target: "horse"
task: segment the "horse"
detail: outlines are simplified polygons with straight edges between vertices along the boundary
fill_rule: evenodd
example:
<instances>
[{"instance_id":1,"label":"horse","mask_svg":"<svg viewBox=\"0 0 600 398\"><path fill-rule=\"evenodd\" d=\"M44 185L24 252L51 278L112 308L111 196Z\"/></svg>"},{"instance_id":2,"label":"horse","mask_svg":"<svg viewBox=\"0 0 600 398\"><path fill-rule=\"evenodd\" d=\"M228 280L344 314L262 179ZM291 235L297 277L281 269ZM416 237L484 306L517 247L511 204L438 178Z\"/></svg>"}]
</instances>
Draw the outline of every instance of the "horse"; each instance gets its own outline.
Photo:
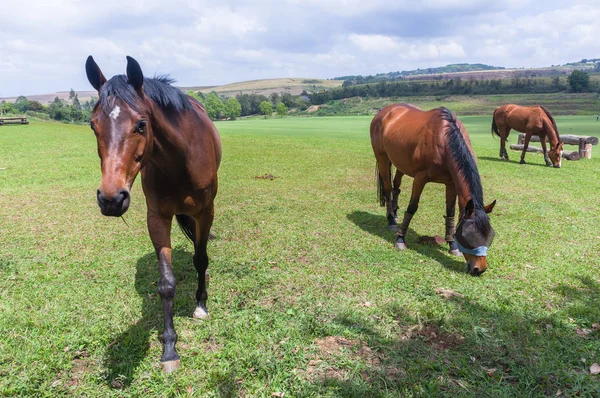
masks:
<instances>
[{"instance_id":1,"label":"horse","mask_svg":"<svg viewBox=\"0 0 600 398\"><path fill-rule=\"evenodd\" d=\"M424 187L429 182L446 184L446 194L445 239L449 246L449 252L454 255L463 255L466 261L466 271L477 277L487 270L487 251L493 240L495 233L490 223L489 216L495 206L496 200L484 207L482 185L467 131L459 120L445 107L424 111L410 104L394 104L383 108L373 119L370 126L371 142L376 160L376 175L378 182L378 195L381 207L386 207L389 229L397 231L395 248L399 250L407 249L405 238L410 223L418 208L419 200ZM400 226L396 222L401 180L404 174L414 178L410 201ZM455 226L455 212L457 196L459 207L459 223ZM397 169L392 183L392 165Z\"/></svg>"},{"instance_id":2,"label":"horse","mask_svg":"<svg viewBox=\"0 0 600 398\"><path fill-rule=\"evenodd\" d=\"M222 152L220 135L201 104L170 84L174 81L165 76L150 78L144 77L140 64L131 57L127 57L126 75L117 75L107 80L93 58L88 56L85 67L89 82L98 92L99 98L92 112L90 125L96 137L102 175L100 187L97 191L97 202L103 215L117 217L121 216L129 209L131 185L140 172L147 208L147 228L157 256L159 276L158 289L162 304L164 321L162 368L164 372L172 372L180 366L180 359L175 347L177 336L173 323L173 302L176 284L172 268L171 228L174 215L184 234L194 243L193 263L198 273L197 303L193 318L206 318L209 314L207 308L206 273L208 265L207 244L214 216L214 202L218 186L217 174Z\"/></svg>"},{"instance_id":3,"label":"horse","mask_svg":"<svg viewBox=\"0 0 600 398\"><path fill-rule=\"evenodd\" d=\"M531 137L534 135L539 136L544 154L544 159L547 166L552 166L560 169L564 142L560 142L560 139L557 126L555 121L548 109L542 106L535 106L525 107L513 104L508 104L496 108L493 114L492 126L491 127L492 135L496 134L501 138L500 150L500 159L508 161L509 159L508 154L505 147L511 128L525 134L525 140L521 157L520 164L526 164L524 159ZM546 144L546 137L549 141L550 145L550 150L548 154Z\"/></svg>"}]
</instances>

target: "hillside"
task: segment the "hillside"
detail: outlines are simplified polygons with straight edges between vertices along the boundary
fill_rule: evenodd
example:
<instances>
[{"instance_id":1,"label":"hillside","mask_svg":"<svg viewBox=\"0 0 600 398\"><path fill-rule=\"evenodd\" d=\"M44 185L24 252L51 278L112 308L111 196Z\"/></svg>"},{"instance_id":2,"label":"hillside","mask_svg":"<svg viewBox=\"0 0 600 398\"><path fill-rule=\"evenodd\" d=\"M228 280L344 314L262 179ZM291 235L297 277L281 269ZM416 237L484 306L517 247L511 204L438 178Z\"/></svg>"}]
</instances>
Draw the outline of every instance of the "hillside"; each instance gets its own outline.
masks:
<instances>
[{"instance_id":1,"label":"hillside","mask_svg":"<svg viewBox=\"0 0 600 398\"><path fill-rule=\"evenodd\" d=\"M309 78L276 78L272 79L255 80L233 83L221 86L205 87L179 87L185 91L191 90L194 91L200 91L206 94L213 91L226 96L233 96L242 93L254 93L263 95L267 95L274 93L288 92L293 95L298 95L304 90L309 91L316 91L341 86L343 82L339 80L329 80Z\"/></svg>"},{"instance_id":2,"label":"hillside","mask_svg":"<svg viewBox=\"0 0 600 398\"><path fill-rule=\"evenodd\" d=\"M476 96L462 95L456 95L440 97L428 96L395 97L383 98L366 98L356 97L339 100L330 101L326 104L310 107L307 113L316 116L367 115L373 115L380 109L392 103L409 103L424 109L431 109L443 106L448 108L459 115L491 115L496 107L509 103L517 103L521 105L542 105L547 107L556 115L595 115L600 113L600 100L596 93L552 93L550 94L516 94Z\"/></svg>"},{"instance_id":3,"label":"hillside","mask_svg":"<svg viewBox=\"0 0 600 398\"><path fill-rule=\"evenodd\" d=\"M293 95L298 95L304 90L309 92L318 91L341 86L344 81L338 80L330 80L310 78L275 78L273 79L253 80L228 84L220 86L201 86L179 87L182 91L186 92L190 90L195 91L200 91L205 94L214 91L225 96L234 96L240 93L254 93L268 96L272 93L277 93L288 92ZM66 100L69 96L69 91L63 91L55 93L26 95L29 100L35 100L45 105L53 101L55 97ZM97 97L97 92L93 91L77 91L78 97L82 103L90 99L92 96ZM15 102L17 96L0 98L0 101Z\"/></svg>"}]
</instances>

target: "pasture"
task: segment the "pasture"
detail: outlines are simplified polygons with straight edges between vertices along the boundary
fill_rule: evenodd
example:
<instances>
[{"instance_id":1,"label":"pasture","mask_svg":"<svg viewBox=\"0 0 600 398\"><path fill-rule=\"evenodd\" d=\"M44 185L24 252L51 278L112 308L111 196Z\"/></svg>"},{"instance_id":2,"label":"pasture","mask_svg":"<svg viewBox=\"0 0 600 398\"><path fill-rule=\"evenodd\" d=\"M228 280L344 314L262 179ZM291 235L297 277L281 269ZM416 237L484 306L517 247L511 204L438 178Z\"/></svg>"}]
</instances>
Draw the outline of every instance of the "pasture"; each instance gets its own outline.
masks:
<instances>
[{"instance_id":1,"label":"pasture","mask_svg":"<svg viewBox=\"0 0 600 398\"><path fill-rule=\"evenodd\" d=\"M210 275L208 307L212 317L204 321L194 320L196 277L192 261L192 246L176 228L173 233L174 267L177 283L174 314L182 367L170 376L160 371L162 320L156 260L145 226L145 204L139 181L133 186L131 207L122 219L101 217L95 199L100 176L95 139L89 127L35 122L28 126L3 126L0 133L0 395L153 396L489 396L600 395L599 375L590 375L590 365L600 362L600 204L600 152L592 159L564 163L561 169L545 168L542 155L527 154L528 165L518 165L519 152L510 151L510 164L498 160L499 140L490 135L491 116L461 117L470 133L482 179L486 203L499 201L490 219L497 234L488 256L488 271L478 279L464 273L464 261L446 254L446 249L416 243L419 235L444 235L444 186L427 184L407 238L408 251L394 251L394 234L386 229L385 209L378 207L368 127L372 117L297 118L219 122L224 152L213 232L218 238L209 243ZM556 118L560 132L599 136L600 124L594 117L565 116ZM399 214L407 207L411 178L404 177Z\"/></svg>"}]
</instances>

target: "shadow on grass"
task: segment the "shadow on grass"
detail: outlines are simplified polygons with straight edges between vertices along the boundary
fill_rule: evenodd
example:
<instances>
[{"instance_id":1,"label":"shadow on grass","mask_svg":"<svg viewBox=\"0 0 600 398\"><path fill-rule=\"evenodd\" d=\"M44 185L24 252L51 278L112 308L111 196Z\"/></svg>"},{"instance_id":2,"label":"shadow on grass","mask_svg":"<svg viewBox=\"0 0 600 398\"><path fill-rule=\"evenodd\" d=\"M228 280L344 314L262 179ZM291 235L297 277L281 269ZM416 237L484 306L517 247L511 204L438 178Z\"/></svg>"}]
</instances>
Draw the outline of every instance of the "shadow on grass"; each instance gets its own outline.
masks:
<instances>
[{"instance_id":1,"label":"shadow on grass","mask_svg":"<svg viewBox=\"0 0 600 398\"><path fill-rule=\"evenodd\" d=\"M476 297L455 298L444 302L448 310L444 314L415 317L396 305L388 305L378 309L379 317L373 317L374 309L360 312L349 310L332 318L320 337L331 335L352 335L367 343L378 361L355 357L352 362L335 361L333 375L342 373L344 377L329 377L309 380L313 386L340 396L442 396L553 396L599 396L600 389L595 376L589 374L588 369L596 356L599 330L595 329L588 336L577 333L577 328L597 322L600 316L599 305L600 285L591 279L574 277L573 285L561 285L553 291L562 295L559 300L569 303L563 310L553 312L537 310L530 306L521 307L511 302L511 298L499 299L494 304ZM397 326L392 333L380 330L378 319L382 318L392 320Z\"/></svg>"},{"instance_id":2,"label":"shadow on grass","mask_svg":"<svg viewBox=\"0 0 600 398\"><path fill-rule=\"evenodd\" d=\"M418 235L413 229L409 228L406 238L408 250L413 250L436 261L449 270L457 272L465 273L466 268L464 259L461 257L456 257L449 254L447 245L441 246L435 246L428 244L421 244L416 240ZM393 232L387 230L387 218L383 215L376 215L362 211L354 211L346 216L347 218L363 230L388 242L393 246L397 235ZM444 230L444 224L440 221L440 230Z\"/></svg>"},{"instance_id":3,"label":"shadow on grass","mask_svg":"<svg viewBox=\"0 0 600 398\"><path fill-rule=\"evenodd\" d=\"M505 164L515 164L520 165L520 156L519 154L515 161L514 159L509 161L507 161L503 160L498 157L480 156L476 158L479 160L481 160L497 162ZM527 157L525 158L526 164L520 166L533 166L544 167L553 168L550 166L546 166L545 164L533 163L527 161Z\"/></svg>"},{"instance_id":4,"label":"shadow on grass","mask_svg":"<svg viewBox=\"0 0 600 398\"><path fill-rule=\"evenodd\" d=\"M142 317L137 322L115 337L107 351L105 365L108 371L106 378L107 383L117 388L129 386L133 380L133 376L142 361L146 358L151 345L150 336L157 330L162 333L163 323L161 299L158 293L157 284L159 276L157 259L154 250L138 259L136 266L135 289L142 299ZM173 268L176 280L176 294L174 304L174 317L190 317L195 307L195 292L197 288L197 275L193 263L193 254L180 246L173 249ZM158 365L160 360L160 354L153 361ZM162 346L162 342L158 341L156 343Z\"/></svg>"}]
</instances>

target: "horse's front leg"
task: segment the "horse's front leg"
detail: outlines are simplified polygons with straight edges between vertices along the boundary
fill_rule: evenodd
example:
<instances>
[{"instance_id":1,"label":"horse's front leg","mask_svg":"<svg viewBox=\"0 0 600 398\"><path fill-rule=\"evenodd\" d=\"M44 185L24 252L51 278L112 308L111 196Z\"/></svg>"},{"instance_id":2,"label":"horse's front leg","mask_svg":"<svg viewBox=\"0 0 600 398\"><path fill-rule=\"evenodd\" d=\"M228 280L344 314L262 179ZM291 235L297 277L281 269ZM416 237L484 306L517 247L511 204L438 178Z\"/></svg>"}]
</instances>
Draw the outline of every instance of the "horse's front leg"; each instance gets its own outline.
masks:
<instances>
[{"instance_id":1,"label":"horse's front leg","mask_svg":"<svg viewBox=\"0 0 600 398\"><path fill-rule=\"evenodd\" d=\"M526 134L524 144L521 157L520 164L525 164L524 158L528 148L529 143L531 138L531 134L527 133Z\"/></svg>"},{"instance_id":2,"label":"horse's front leg","mask_svg":"<svg viewBox=\"0 0 600 398\"><path fill-rule=\"evenodd\" d=\"M552 166L552 162L549 159L547 151L546 141L546 137L544 136L540 136L540 140L543 152L544 158L547 167L548 166Z\"/></svg>"},{"instance_id":3,"label":"horse's front leg","mask_svg":"<svg viewBox=\"0 0 600 398\"><path fill-rule=\"evenodd\" d=\"M445 234L445 239L449 246L449 253L456 256L462 256L459 250L454 237L455 231L455 212L457 196L456 187L455 189L454 183L449 183L451 184L446 185L446 208L445 225L446 229Z\"/></svg>"},{"instance_id":4,"label":"horse's front leg","mask_svg":"<svg viewBox=\"0 0 600 398\"><path fill-rule=\"evenodd\" d=\"M399 250L404 250L407 248L405 242L405 236L411 221L418 208L420 197L424 187L427 181L424 175L416 174L413 182L411 196L409 204L403 218L402 224L398 228L397 235L397 239L394 247Z\"/></svg>"},{"instance_id":5,"label":"horse's front leg","mask_svg":"<svg viewBox=\"0 0 600 398\"><path fill-rule=\"evenodd\" d=\"M174 328L173 319L173 301L175 294L175 279L172 268L172 253L170 237L172 217L166 217L156 213L148 208L147 223L150 236L155 249L158 260L159 277L158 290L162 302L164 322L164 329L162 338L163 346L163 352L161 360L163 371L168 373L177 369L180 365L180 358L176 351L175 346L177 339L177 335Z\"/></svg>"}]
</instances>

